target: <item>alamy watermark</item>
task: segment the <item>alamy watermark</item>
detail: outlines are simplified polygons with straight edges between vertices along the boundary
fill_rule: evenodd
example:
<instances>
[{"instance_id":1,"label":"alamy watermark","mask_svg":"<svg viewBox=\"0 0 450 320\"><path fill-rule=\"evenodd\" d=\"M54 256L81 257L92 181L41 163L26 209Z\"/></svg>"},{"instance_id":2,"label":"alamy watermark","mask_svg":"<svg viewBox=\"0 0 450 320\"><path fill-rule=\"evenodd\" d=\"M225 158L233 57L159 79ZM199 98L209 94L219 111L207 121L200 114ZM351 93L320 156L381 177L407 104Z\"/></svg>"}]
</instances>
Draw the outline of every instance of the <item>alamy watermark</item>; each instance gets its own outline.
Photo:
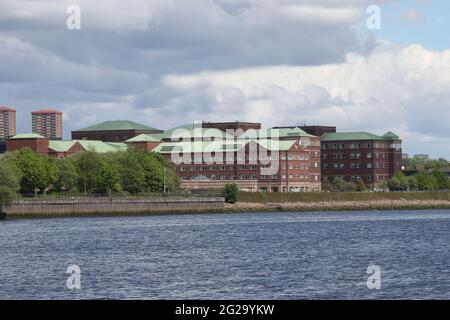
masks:
<instances>
[{"instance_id":1,"label":"alamy watermark","mask_svg":"<svg viewBox=\"0 0 450 320\"><path fill-rule=\"evenodd\" d=\"M369 265L366 272L369 275L367 279L366 284L367 288L371 290L380 290L381 288L381 268L377 265Z\"/></svg>"},{"instance_id":2,"label":"alamy watermark","mask_svg":"<svg viewBox=\"0 0 450 320\"><path fill-rule=\"evenodd\" d=\"M375 5L371 5L366 9L366 13L368 17L366 21L366 25L369 30L380 30L381 28L381 9L379 6Z\"/></svg>"},{"instance_id":3,"label":"alamy watermark","mask_svg":"<svg viewBox=\"0 0 450 320\"><path fill-rule=\"evenodd\" d=\"M72 290L81 290L81 268L77 265L69 265L67 269L66 273L70 275L66 281L66 285L67 289Z\"/></svg>"},{"instance_id":4,"label":"alamy watermark","mask_svg":"<svg viewBox=\"0 0 450 320\"><path fill-rule=\"evenodd\" d=\"M71 6L67 7L66 12L69 16L66 21L66 25L69 30L80 30L81 28L81 10L80 6L76 5L69 5Z\"/></svg>"}]
</instances>

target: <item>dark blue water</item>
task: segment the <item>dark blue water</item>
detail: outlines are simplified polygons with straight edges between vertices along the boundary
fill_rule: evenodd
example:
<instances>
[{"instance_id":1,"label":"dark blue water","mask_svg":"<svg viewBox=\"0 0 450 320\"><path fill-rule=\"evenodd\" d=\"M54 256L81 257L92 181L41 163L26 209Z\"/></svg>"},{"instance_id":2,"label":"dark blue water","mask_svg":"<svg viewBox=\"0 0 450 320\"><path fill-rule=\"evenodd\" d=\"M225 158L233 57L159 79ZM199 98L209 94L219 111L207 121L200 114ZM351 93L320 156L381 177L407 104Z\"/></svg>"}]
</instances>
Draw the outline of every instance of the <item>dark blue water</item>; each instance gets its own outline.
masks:
<instances>
[{"instance_id":1,"label":"dark blue water","mask_svg":"<svg viewBox=\"0 0 450 320\"><path fill-rule=\"evenodd\" d=\"M0 299L52 299L56 298L73 299L106 298L131 299L299 299L326 298L330 299L403 298L433 299L450 297L450 210L434 211L299 213L284 213L162 216L144 217L56 219L0 221ZM81 290L66 289L67 267L74 264L81 267ZM366 268L372 264L382 267L380 290L368 290Z\"/></svg>"}]
</instances>

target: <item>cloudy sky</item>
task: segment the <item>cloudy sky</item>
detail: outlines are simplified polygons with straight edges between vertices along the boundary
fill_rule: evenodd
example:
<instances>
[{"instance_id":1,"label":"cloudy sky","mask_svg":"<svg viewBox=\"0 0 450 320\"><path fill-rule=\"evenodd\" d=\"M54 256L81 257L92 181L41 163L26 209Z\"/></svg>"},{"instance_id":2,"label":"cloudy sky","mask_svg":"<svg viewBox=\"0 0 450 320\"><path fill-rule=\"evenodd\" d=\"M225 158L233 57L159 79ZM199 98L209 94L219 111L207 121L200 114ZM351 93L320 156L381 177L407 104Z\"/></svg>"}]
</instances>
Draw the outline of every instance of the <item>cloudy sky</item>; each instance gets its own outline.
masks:
<instances>
[{"instance_id":1,"label":"cloudy sky","mask_svg":"<svg viewBox=\"0 0 450 320\"><path fill-rule=\"evenodd\" d=\"M450 157L450 2L445 0L128 0L0 0L0 104L18 109L18 132L31 132L31 110L51 107L63 110L65 139L70 137L70 131L106 120L128 119L163 129L199 120L218 121L230 120L259 121L265 126L302 124L335 125L342 131L362 130L380 134L392 129L403 137L405 153L428 153L435 157ZM81 8L81 30L69 30L66 25L68 7L74 4ZM381 7L381 30L368 30L366 22L369 16L366 10L371 4Z\"/></svg>"}]
</instances>

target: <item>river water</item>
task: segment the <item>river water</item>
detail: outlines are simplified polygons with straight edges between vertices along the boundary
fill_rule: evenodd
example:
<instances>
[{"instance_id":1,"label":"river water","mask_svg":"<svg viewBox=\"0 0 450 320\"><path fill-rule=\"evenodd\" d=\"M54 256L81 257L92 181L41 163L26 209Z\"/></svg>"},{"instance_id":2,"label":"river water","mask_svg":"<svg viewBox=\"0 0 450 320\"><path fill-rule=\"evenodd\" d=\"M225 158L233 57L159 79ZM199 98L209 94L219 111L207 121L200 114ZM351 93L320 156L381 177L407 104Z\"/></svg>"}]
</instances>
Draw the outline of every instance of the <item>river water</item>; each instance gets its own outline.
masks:
<instances>
[{"instance_id":1,"label":"river water","mask_svg":"<svg viewBox=\"0 0 450 320\"><path fill-rule=\"evenodd\" d=\"M427 299L450 298L450 210L400 211L297 213L273 213L178 215L136 217L39 219L0 221L0 299L7 299L203 299L397 299L402 298ZM68 277L67 268L72 265L80 266L80 289L69 290L66 284ZM381 289L369 289L367 285L367 269L371 265L381 268L381 274L372 274Z\"/></svg>"}]
</instances>

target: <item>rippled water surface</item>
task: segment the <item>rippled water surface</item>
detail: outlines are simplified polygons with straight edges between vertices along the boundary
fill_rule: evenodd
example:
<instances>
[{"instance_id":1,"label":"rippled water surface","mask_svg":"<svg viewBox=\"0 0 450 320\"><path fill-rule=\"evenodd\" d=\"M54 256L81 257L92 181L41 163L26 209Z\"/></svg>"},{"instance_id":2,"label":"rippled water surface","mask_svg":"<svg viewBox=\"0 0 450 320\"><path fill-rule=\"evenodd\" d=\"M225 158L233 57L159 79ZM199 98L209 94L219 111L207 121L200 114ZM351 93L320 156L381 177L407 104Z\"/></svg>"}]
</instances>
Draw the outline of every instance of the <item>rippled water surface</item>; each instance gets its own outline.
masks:
<instances>
[{"instance_id":1,"label":"rippled water surface","mask_svg":"<svg viewBox=\"0 0 450 320\"><path fill-rule=\"evenodd\" d=\"M425 299L450 298L450 210L432 211L400 211L311 213L275 213L208 215L181 215L140 217L44 219L0 221L0 298L7 299L88 299L92 298L145 299L300 299L327 298L331 299L412 298ZM368 266L373 264L382 267L381 290L369 290L366 285ZM81 290L70 291L66 287L68 265L78 265L81 269Z\"/></svg>"}]
</instances>

